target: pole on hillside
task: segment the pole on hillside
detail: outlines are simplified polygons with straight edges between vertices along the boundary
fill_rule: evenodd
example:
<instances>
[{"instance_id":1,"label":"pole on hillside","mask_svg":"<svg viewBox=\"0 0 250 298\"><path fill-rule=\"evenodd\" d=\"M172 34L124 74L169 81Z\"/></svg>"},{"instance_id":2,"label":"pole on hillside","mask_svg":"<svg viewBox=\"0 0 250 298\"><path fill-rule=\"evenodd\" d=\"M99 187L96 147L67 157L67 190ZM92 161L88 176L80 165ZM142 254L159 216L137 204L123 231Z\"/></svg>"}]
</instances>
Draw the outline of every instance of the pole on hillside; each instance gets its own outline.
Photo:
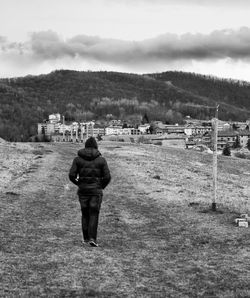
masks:
<instances>
[{"instance_id":1,"label":"pole on hillside","mask_svg":"<svg viewBox=\"0 0 250 298\"><path fill-rule=\"evenodd\" d=\"M65 140L65 118L63 115L63 143Z\"/></svg>"},{"instance_id":2,"label":"pole on hillside","mask_svg":"<svg viewBox=\"0 0 250 298\"><path fill-rule=\"evenodd\" d=\"M214 121L214 142L213 159L213 189L214 191L213 196L212 207L212 211L216 211L217 193L217 146L218 128L218 113L219 105L217 105L216 108L215 116Z\"/></svg>"}]
</instances>

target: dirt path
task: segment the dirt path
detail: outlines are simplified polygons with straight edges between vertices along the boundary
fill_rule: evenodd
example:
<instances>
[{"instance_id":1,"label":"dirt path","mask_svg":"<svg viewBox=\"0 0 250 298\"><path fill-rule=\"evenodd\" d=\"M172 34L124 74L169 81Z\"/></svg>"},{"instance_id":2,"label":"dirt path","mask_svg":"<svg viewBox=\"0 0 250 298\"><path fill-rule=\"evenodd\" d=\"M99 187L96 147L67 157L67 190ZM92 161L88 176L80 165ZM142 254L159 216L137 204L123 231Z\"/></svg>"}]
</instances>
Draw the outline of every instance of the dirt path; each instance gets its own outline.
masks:
<instances>
[{"instance_id":1,"label":"dirt path","mask_svg":"<svg viewBox=\"0 0 250 298\"><path fill-rule=\"evenodd\" d=\"M100 144L100 150L107 159L112 173L112 182L105 192L100 218L99 233L100 248L81 247L80 212L75 186L69 183L67 176L71 162L79 147L75 145L48 145L46 154L35 163L27 173L19 178L1 195L1 282L3 286L0 292L1 297L160 297L250 297L249 279L249 247L250 241L249 230L236 228L232 223L238 212L250 210L246 199L249 194L247 175L242 175L250 171L247 162L230 160L226 167L221 162L219 182L224 201L230 195L231 200L221 205L222 214L203 213L209 209L211 193L211 156L171 149L164 150L154 146L139 146L111 143ZM245 205L233 203L232 198L240 196Z\"/></svg>"}]
</instances>

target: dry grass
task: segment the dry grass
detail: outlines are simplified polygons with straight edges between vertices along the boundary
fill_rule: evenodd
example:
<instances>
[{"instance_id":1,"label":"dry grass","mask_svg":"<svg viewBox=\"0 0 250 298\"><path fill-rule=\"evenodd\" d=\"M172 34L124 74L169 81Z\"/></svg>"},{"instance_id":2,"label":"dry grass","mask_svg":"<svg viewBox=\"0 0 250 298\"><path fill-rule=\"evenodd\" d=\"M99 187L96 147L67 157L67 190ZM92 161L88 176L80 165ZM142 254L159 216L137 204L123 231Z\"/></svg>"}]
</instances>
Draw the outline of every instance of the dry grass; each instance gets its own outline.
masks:
<instances>
[{"instance_id":1,"label":"dry grass","mask_svg":"<svg viewBox=\"0 0 250 298\"><path fill-rule=\"evenodd\" d=\"M105 193L100 217L99 236L100 248L81 247L80 212L74 185L68 185L67 173L78 146L73 144L51 146L44 151L43 158L36 160L38 168L15 180L9 189L3 189L0 205L1 234L0 275L1 280L0 297L175 297L250 297L248 257L250 240L249 229L235 227L232 220L240 213L250 213L250 205L248 201L250 193L249 181L250 173L249 161L235 158L219 156L218 169L218 206L221 213L209 213L212 196L212 156L202 153L149 145L126 144L111 142L101 142L100 149L109 162L113 178Z\"/></svg>"}]
</instances>

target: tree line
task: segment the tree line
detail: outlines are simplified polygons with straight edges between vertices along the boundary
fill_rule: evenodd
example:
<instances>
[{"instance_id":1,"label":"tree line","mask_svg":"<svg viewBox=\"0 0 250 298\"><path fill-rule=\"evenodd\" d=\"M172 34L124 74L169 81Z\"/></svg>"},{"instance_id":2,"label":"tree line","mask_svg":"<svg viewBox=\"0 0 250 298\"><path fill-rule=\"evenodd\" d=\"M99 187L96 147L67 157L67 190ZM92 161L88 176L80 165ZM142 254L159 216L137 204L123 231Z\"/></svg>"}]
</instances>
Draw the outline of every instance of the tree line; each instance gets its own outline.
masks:
<instances>
[{"instance_id":1,"label":"tree line","mask_svg":"<svg viewBox=\"0 0 250 298\"><path fill-rule=\"evenodd\" d=\"M201 119L211 119L214 115L216 102L220 102L220 120L231 120L244 121L250 117L250 90L249 85L240 83L220 80L188 73L176 72L170 72L159 74L140 75L114 72L85 72L65 70L58 70L46 75L19 77L21 78L0 79L0 137L10 141L27 141L32 135L36 134L37 123L46 120L49 114L58 113L64 115L66 121L76 121L95 120L104 121L111 117L134 123L142 122L142 116L147 114L149 121L158 120L167 123L182 123L185 116Z\"/></svg>"}]
</instances>

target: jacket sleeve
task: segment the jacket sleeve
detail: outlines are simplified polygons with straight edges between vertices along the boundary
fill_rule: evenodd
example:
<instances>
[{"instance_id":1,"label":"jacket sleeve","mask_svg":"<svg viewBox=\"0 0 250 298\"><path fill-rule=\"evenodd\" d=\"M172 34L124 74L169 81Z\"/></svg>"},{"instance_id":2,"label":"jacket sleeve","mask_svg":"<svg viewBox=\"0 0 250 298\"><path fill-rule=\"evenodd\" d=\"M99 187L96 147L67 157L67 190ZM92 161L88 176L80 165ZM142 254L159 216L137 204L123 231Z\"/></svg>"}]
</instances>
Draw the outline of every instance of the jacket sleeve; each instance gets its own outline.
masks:
<instances>
[{"instance_id":1,"label":"jacket sleeve","mask_svg":"<svg viewBox=\"0 0 250 298\"><path fill-rule=\"evenodd\" d=\"M111 179L110 171L107 163L104 157L103 169L102 174L102 180L101 182L103 190L109 183L110 183Z\"/></svg>"},{"instance_id":2,"label":"jacket sleeve","mask_svg":"<svg viewBox=\"0 0 250 298\"><path fill-rule=\"evenodd\" d=\"M72 165L69 172L69 177L70 181L76 185L78 185L78 179L77 181L78 174L77 159L76 157L73 161Z\"/></svg>"}]
</instances>

